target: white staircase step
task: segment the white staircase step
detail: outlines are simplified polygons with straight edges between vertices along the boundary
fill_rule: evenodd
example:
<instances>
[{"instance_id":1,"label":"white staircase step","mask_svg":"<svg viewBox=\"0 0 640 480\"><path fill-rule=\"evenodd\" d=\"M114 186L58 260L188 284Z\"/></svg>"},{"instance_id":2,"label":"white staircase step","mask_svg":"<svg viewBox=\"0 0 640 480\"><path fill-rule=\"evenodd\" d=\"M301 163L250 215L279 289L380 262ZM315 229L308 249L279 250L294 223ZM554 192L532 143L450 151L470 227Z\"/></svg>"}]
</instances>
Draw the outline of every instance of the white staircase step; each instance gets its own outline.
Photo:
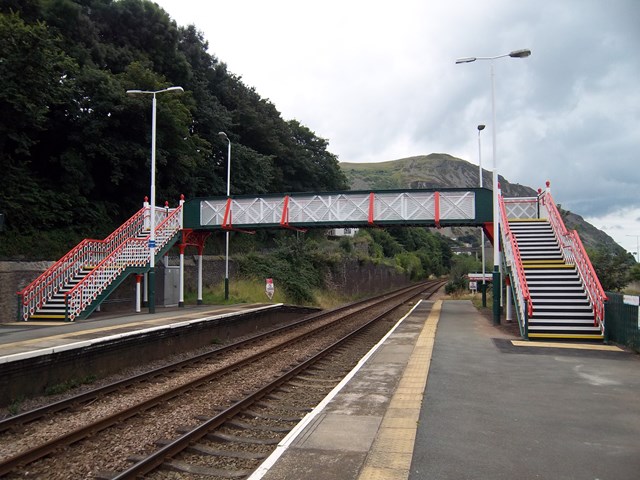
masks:
<instances>
[{"instance_id":1,"label":"white staircase step","mask_svg":"<svg viewBox=\"0 0 640 480\"><path fill-rule=\"evenodd\" d=\"M579 300L583 299L588 302L588 298L584 291L574 291L562 292L552 291L548 292L532 291L530 288L529 291L533 299L544 300L556 301L564 299L568 301L576 299Z\"/></svg>"},{"instance_id":2,"label":"white staircase step","mask_svg":"<svg viewBox=\"0 0 640 480\"><path fill-rule=\"evenodd\" d=\"M586 313L593 313L592 307L588 306L569 304L559 304L549 305L541 303L534 303L536 313L555 312L559 313L564 312L579 314Z\"/></svg>"},{"instance_id":3,"label":"white staircase step","mask_svg":"<svg viewBox=\"0 0 640 480\"><path fill-rule=\"evenodd\" d=\"M575 267L568 268L562 264L545 263L551 260L563 260L562 251L549 222L510 222L509 226L516 242L524 264L525 276L533 304L533 314L529 321L529 333L533 336L542 337L546 336L555 337L568 336L601 338L601 330L593 325L594 313L583 284Z\"/></svg>"},{"instance_id":4,"label":"white staircase step","mask_svg":"<svg viewBox=\"0 0 640 480\"><path fill-rule=\"evenodd\" d=\"M534 302L535 306L561 305L565 305L569 306L574 305L589 305L589 301L587 297L583 294L582 296L578 296L572 297L567 296L551 298L548 298L537 296L532 295Z\"/></svg>"},{"instance_id":5,"label":"white staircase step","mask_svg":"<svg viewBox=\"0 0 640 480\"><path fill-rule=\"evenodd\" d=\"M529 324L529 330L531 333L544 332L553 332L566 331L578 333L578 332L583 333L590 333L596 335L600 335L600 330L598 327L578 326L567 326L563 325L559 326L552 326L548 325L538 326Z\"/></svg>"}]
</instances>

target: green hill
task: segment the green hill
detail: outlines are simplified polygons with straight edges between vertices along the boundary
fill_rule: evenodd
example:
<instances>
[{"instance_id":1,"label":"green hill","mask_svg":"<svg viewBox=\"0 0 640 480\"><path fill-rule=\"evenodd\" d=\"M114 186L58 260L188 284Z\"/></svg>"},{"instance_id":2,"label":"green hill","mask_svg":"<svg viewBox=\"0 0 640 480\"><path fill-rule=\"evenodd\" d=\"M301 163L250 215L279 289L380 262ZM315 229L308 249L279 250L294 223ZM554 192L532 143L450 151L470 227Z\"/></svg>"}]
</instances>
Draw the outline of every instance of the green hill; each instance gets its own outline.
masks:
<instances>
[{"instance_id":1,"label":"green hill","mask_svg":"<svg viewBox=\"0 0 640 480\"><path fill-rule=\"evenodd\" d=\"M447 154L436 153L424 156L418 156L378 163L363 164L359 163L340 163L340 167L347 177L352 189L357 190L365 189L432 188L477 187L479 183L478 174L478 166L466 161ZM522 185L509 183L504 177L499 176L500 185L505 196L532 196L536 194L536 190ZM483 169L483 185L490 189L492 183L491 172Z\"/></svg>"},{"instance_id":2,"label":"green hill","mask_svg":"<svg viewBox=\"0 0 640 480\"><path fill-rule=\"evenodd\" d=\"M479 186L478 166L447 154L433 153L428 155L412 157L377 163L340 163L340 167L345 174L352 189L357 190L377 189L462 188L470 188ZM581 216L561 209L567 228L578 231L586 248L595 250L604 247L609 250L621 253L625 251L608 235L587 222ZM504 197L535 196L538 192L534 188L510 182L503 177L498 178ZM483 170L483 184L487 189L492 187L491 171ZM458 229L453 236L469 235L469 230Z\"/></svg>"}]
</instances>

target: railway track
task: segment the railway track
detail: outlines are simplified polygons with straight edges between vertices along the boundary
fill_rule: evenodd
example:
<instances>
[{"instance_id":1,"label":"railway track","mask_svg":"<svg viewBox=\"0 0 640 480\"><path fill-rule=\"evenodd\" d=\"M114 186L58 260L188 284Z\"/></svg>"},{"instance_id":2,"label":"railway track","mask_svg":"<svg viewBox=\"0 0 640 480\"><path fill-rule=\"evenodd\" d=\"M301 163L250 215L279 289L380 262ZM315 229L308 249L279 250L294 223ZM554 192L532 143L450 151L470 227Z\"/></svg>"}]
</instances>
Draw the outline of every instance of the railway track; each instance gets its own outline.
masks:
<instances>
[{"instance_id":1,"label":"railway track","mask_svg":"<svg viewBox=\"0 0 640 480\"><path fill-rule=\"evenodd\" d=\"M172 470L172 478L206 473L211 478L240 478L256 467L287 431L340 381L349 362L337 352L362 357L361 348L343 346L377 328L382 332L390 327L379 320L398 306L426 289L435 290L441 285L433 283L395 292L380 299L372 299L313 315L293 324L96 390L1 422L0 474L12 478L32 478L45 471L47 478L68 478L71 470L76 478L134 478L152 471L151 478L166 478L165 473ZM125 451L110 454L102 461L97 453L106 445L115 445ZM319 362L328 362L331 356L337 359L331 368L321 368ZM160 431L147 427L157 421L164 425ZM318 372L332 372L326 378ZM371 339L362 343L371 348ZM127 468L127 459L135 463ZM176 431L186 432L176 438ZM293 380L302 371L308 372Z\"/></svg>"}]
</instances>

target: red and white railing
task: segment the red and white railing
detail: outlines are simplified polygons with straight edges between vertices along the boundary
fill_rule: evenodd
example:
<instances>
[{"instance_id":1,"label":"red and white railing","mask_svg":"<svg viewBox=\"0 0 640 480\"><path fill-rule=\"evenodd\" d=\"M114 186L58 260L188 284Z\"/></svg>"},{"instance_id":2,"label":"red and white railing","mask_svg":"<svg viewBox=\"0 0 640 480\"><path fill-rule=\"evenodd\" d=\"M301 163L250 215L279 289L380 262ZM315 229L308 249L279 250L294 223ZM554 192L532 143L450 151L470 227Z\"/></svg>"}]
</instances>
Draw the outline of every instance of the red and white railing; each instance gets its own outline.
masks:
<instances>
[{"instance_id":1,"label":"red and white railing","mask_svg":"<svg viewBox=\"0 0 640 480\"><path fill-rule=\"evenodd\" d=\"M21 316L24 321L32 315L59 291L64 285L69 283L83 268L99 264L105 257L127 238L134 237L142 231L146 222L148 226L148 207L143 207L104 240L85 239L23 289L17 293L20 298Z\"/></svg>"},{"instance_id":2,"label":"red and white railing","mask_svg":"<svg viewBox=\"0 0 640 480\"><path fill-rule=\"evenodd\" d=\"M527 330L526 319L533 315L533 305L524 270L518 245L510 229L505 200L499 192L499 204L501 227L501 235L505 262L510 268L512 284L517 298L517 304L519 321L523 332ZM518 203L511 201L516 199L509 199L510 207ZM525 204L529 204L528 199L523 199Z\"/></svg>"},{"instance_id":3,"label":"red and white railing","mask_svg":"<svg viewBox=\"0 0 640 480\"><path fill-rule=\"evenodd\" d=\"M578 234L574 229L568 232L550 192L550 185L548 181L546 191L540 194L541 215L546 213L558 241L562 249L563 256L567 262L575 265L592 305L594 309L594 325L599 327L604 333L605 304L607 298Z\"/></svg>"},{"instance_id":4,"label":"red and white railing","mask_svg":"<svg viewBox=\"0 0 640 480\"><path fill-rule=\"evenodd\" d=\"M85 239L23 289L17 293L19 297L19 317L25 321L39 309L85 268L92 268L98 265L124 242L145 232L148 234L150 222L148 198L145 198L144 206L116 230L103 240ZM160 225L169 215L169 210L165 205L165 208L156 207L155 212L156 225Z\"/></svg>"},{"instance_id":5,"label":"red and white railing","mask_svg":"<svg viewBox=\"0 0 640 480\"><path fill-rule=\"evenodd\" d=\"M128 238L109 255L96 266L87 276L65 295L65 301L68 319L72 322L83 311L128 267L143 267L149 264L150 254L147 238ZM182 228L182 201L180 207L172 210L156 207L156 215L159 223L155 229L156 241L156 251L160 251Z\"/></svg>"}]
</instances>

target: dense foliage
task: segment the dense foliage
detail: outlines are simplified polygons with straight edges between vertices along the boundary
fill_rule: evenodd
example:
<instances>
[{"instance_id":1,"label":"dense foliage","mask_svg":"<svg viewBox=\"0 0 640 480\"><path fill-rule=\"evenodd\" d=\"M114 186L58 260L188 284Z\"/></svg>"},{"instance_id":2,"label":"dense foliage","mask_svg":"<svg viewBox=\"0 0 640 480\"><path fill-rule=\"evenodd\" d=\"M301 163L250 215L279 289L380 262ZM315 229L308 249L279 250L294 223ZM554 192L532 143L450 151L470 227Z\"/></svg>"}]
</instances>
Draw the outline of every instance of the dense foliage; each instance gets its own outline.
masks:
<instances>
[{"instance_id":1,"label":"dense foliage","mask_svg":"<svg viewBox=\"0 0 640 480\"><path fill-rule=\"evenodd\" d=\"M84 236L102 237L136 211L149 191L151 127L151 95L127 96L127 89L154 91L175 85L184 87L184 94L165 93L157 95L157 202L168 200L174 205L182 193L187 197L224 194L227 163L226 141L217 134L224 130L232 143L232 194L296 191L325 191L347 189L347 182L334 155L327 150L328 142L295 120L285 121L272 103L264 99L208 51L209 45L194 26L178 27L165 11L148 0L4 0L0 1L0 169L2 173L0 212L5 214L5 228L0 257L21 258L29 257L52 258L60 255Z\"/></svg>"},{"instance_id":2,"label":"dense foliage","mask_svg":"<svg viewBox=\"0 0 640 480\"><path fill-rule=\"evenodd\" d=\"M638 266L635 262L632 255L621 250L613 250L601 247L596 249L588 249L587 253L594 267L597 276L602 286L605 291L620 291L626 287L630 281L634 281L640 278Z\"/></svg>"},{"instance_id":3,"label":"dense foliage","mask_svg":"<svg viewBox=\"0 0 640 480\"><path fill-rule=\"evenodd\" d=\"M447 239L421 227L399 229L360 229L354 238L344 237L339 240L326 241L321 231L311 231L303 235L297 235L264 232L258 242L248 237L233 239L232 244L234 261L238 264L240 276L264 282L264 278L273 278L275 283L284 290L288 301L296 303L314 303L314 292L328 288L327 281L332 270L350 261L380 263L388 265L413 280L423 280L430 277L439 277L449 271L453 255ZM269 246L268 251L263 250L265 245Z\"/></svg>"}]
</instances>

